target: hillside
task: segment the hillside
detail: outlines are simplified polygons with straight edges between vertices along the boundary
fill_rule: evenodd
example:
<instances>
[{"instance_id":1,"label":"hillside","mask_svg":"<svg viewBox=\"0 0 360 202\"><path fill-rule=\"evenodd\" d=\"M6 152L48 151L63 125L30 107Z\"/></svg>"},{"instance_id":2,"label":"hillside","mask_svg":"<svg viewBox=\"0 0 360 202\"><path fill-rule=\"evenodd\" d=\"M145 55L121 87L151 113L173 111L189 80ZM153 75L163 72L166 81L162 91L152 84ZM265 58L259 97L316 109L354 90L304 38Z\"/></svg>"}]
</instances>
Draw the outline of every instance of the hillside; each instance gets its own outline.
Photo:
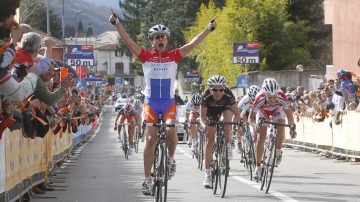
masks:
<instances>
[{"instance_id":1,"label":"hillside","mask_svg":"<svg viewBox=\"0 0 360 202\"><path fill-rule=\"evenodd\" d=\"M77 16L77 24L81 20L85 28L90 22L93 29L95 35L97 35L109 30L114 30L113 26L108 22L109 15L111 14L111 8L118 13L120 13L118 6L114 7L101 5L98 3L94 4L95 0L65 0L65 15L64 19L65 21L65 25L74 25L75 15L73 13L79 9L85 13ZM62 0L50 0L50 7L55 11L53 12L61 18L62 14ZM107 0L107 2L113 2L118 0ZM105 2L104 0L101 2ZM111 4L114 5L114 3Z\"/></svg>"}]
</instances>

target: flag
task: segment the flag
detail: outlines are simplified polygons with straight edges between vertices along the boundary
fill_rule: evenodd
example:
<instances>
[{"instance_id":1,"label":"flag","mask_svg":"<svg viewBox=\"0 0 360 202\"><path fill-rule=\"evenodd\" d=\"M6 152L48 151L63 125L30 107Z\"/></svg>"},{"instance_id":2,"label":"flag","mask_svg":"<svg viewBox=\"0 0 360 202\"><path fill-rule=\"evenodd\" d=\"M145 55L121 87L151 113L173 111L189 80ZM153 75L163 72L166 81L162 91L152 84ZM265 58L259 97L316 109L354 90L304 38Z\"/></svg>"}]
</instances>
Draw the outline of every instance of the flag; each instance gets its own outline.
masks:
<instances>
[{"instance_id":1,"label":"flag","mask_svg":"<svg viewBox=\"0 0 360 202\"><path fill-rule=\"evenodd\" d=\"M78 75L80 79L81 79L85 78L86 70L84 66L77 66L76 68L76 72Z\"/></svg>"}]
</instances>

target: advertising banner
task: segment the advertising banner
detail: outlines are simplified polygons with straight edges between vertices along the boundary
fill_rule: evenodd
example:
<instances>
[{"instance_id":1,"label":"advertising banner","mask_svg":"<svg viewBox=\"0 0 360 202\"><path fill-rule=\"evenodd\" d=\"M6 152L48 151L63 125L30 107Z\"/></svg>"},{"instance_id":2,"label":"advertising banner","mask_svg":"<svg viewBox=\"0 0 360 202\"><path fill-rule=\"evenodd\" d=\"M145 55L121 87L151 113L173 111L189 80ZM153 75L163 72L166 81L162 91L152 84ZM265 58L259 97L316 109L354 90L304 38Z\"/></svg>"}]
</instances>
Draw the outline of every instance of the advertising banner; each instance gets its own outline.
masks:
<instances>
[{"instance_id":1,"label":"advertising banner","mask_svg":"<svg viewBox=\"0 0 360 202\"><path fill-rule=\"evenodd\" d=\"M198 83L200 79L200 75L198 71L199 70L189 69L188 71L187 69L184 75L184 80L185 82L190 84L191 83Z\"/></svg>"},{"instance_id":2,"label":"advertising banner","mask_svg":"<svg viewBox=\"0 0 360 202\"><path fill-rule=\"evenodd\" d=\"M233 46L233 63L236 64L255 64L259 63L259 44L256 42L252 42L254 43L234 43Z\"/></svg>"},{"instance_id":3,"label":"advertising banner","mask_svg":"<svg viewBox=\"0 0 360 202\"><path fill-rule=\"evenodd\" d=\"M94 65L94 60L93 45L68 45L67 48L67 57L68 65L73 66L85 66L85 67Z\"/></svg>"}]
</instances>

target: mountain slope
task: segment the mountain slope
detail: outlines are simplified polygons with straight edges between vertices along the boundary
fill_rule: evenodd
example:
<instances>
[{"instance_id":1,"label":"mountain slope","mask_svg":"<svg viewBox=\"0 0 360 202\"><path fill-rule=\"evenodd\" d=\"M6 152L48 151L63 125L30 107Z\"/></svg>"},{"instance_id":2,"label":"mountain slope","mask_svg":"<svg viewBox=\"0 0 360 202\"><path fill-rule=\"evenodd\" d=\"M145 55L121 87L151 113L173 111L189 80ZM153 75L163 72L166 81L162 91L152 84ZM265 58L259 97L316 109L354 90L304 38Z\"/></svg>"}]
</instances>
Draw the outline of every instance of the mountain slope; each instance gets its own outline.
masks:
<instances>
[{"instance_id":1,"label":"mountain slope","mask_svg":"<svg viewBox=\"0 0 360 202\"><path fill-rule=\"evenodd\" d=\"M107 21L111 13L110 9L112 9L120 14L118 6L114 8L115 7L100 6L99 4L95 4L93 0L64 0L65 6L65 13L64 17L65 25L75 25L75 16L74 12L78 10L82 11L85 13L76 15L76 23L82 21L82 22L85 29L88 25L90 23L95 35L97 35L110 30L114 30L114 27ZM49 1L51 10L52 8L54 12L61 20L62 13L62 0L53 0ZM113 0L111 1L117 1ZM110 1L112 0L107 0Z\"/></svg>"}]
</instances>

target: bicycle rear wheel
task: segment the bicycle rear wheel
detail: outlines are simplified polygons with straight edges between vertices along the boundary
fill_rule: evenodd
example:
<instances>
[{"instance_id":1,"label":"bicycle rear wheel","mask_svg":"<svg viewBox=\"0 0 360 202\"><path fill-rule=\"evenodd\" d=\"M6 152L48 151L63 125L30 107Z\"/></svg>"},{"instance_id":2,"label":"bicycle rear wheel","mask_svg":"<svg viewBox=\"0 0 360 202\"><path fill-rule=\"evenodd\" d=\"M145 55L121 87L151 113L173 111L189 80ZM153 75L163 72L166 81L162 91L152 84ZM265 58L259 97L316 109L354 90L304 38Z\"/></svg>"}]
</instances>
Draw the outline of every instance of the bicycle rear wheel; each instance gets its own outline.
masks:
<instances>
[{"instance_id":1,"label":"bicycle rear wheel","mask_svg":"<svg viewBox=\"0 0 360 202\"><path fill-rule=\"evenodd\" d=\"M210 170L211 169L212 184L213 194L215 195L217 191L218 183L218 169L217 160L215 157L215 161L214 159L212 163Z\"/></svg>"},{"instance_id":2,"label":"bicycle rear wheel","mask_svg":"<svg viewBox=\"0 0 360 202\"><path fill-rule=\"evenodd\" d=\"M254 145L252 141L248 142L249 145L248 146L249 152L248 150L247 157L249 169L247 170L249 170L250 178L251 182L253 179L253 171L255 171L256 162L255 159L255 154Z\"/></svg>"},{"instance_id":3,"label":"bicycle rear wheel","mask_svg":"<svg viewBox=\"0 0 360 202\"><path fill-rule=\"evenodd\" d=\"M221 198L222 198L225 196L227 183L227 179L229 175L229 167L228 152L228 148L225 142L225 140L223 140L220 144L219 142L218 153L218 182L220 190Z\"/></svg>"},{"instance_id":4,"label":"bicycle rear wheel","mask_svg":"<svg viewBox=\"0 0 360 202\"><path fill-rule=\"evenodd\" d=\"M135 153L138 153L139 145L139 137L140 133L139 135L140 132L138 127L136 125L134 137L134 141L133 141L134 143L134 147Z\"/></svg>"},{"instance_id":5,"label":"bicycle rear wheel","mask_svg":"<svg viewBox=\"0 0 360 202\"><path fill-rule=\"evenodd\" d=\"M129 160L128 159L128 153L129 147L127 141L128 143L127 138L127 134L124 130L123 135L123 139L124 143L123 147L125 159Z\"/></svg>"}]
</instances>

